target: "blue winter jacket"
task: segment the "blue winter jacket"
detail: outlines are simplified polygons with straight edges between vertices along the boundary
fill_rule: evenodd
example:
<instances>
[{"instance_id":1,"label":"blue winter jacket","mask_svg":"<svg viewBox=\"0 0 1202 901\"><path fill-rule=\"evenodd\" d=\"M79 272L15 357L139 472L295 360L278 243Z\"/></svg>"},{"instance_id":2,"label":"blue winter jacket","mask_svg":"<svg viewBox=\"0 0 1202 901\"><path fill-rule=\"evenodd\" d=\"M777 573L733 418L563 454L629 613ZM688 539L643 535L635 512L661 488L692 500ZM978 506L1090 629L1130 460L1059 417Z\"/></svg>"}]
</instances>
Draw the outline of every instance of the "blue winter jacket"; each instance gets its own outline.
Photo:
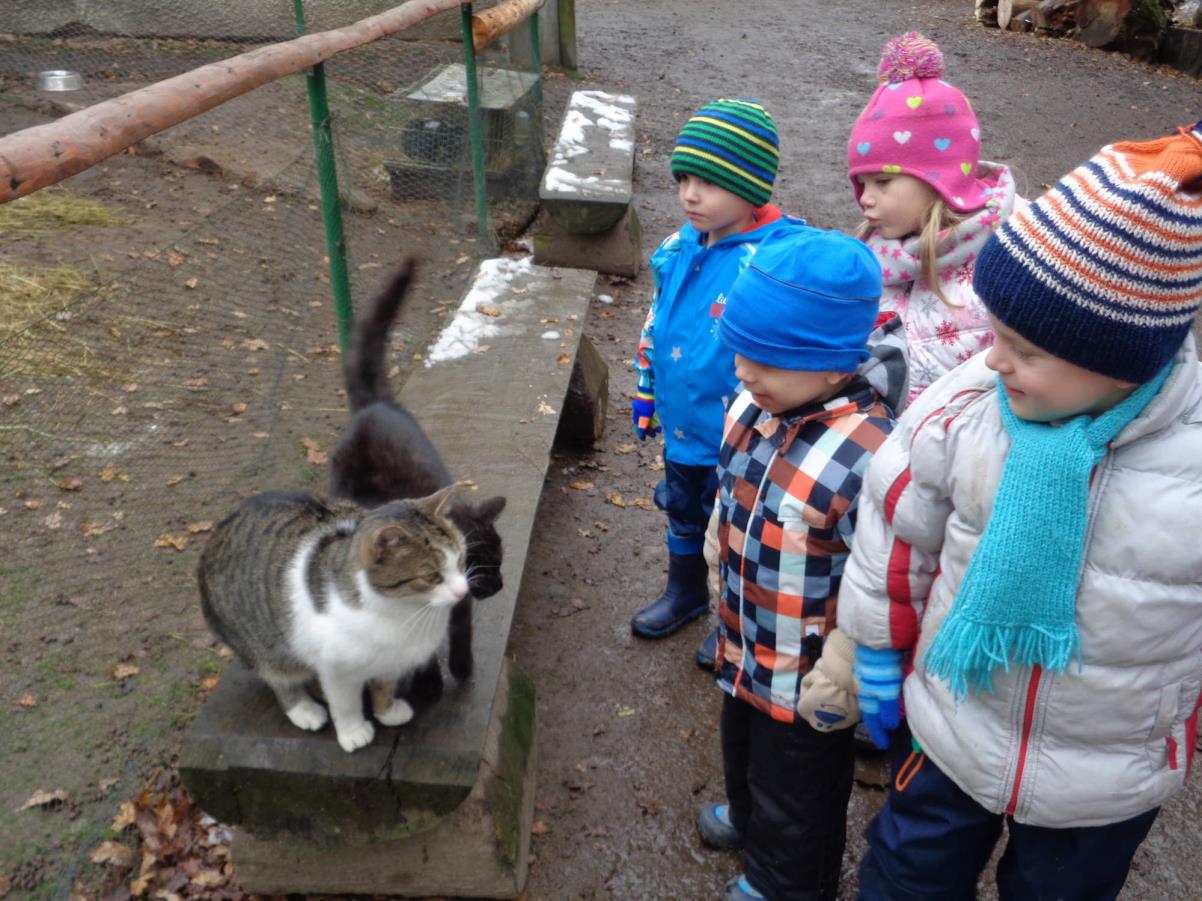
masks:
<instances>
[{"instance_id":1,"label":"blue winter jacket","mask_svg":"<svg viewBox=\"0 0 1202 901\"><path fill-rule=\"evenodd\" d=\"M641 334L635 365L639 390L654 393L656 412L664 430L665 458L686 465L711 466L717 463L725 413L736 384L732 352L718 340L718 325L728 292L736 277L748 266L759 244L793 230L810 228L802 220L784 216L771 204L756 210L756 227L727 237L706 248L704 235L687 222L660 245L650 260L656 291Z\"/></svg>"}]
</instances>

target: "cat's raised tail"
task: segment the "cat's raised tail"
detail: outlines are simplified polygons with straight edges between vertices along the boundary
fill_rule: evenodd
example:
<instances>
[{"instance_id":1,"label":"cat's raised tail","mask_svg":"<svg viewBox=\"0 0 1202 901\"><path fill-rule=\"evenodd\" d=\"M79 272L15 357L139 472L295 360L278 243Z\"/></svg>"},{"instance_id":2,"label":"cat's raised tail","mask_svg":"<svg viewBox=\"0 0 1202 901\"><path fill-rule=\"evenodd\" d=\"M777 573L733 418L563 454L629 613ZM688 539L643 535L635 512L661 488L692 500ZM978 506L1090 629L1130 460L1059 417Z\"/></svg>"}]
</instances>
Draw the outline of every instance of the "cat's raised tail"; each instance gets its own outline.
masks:
<instances>
[{"instance_id":1,"label":"cat's raised tail","mask_svg":"<svg viewBox=\"0 0 1202 901\"><path fill-rule=\"evenodd\" d=\"M412 258L406 258L380 291L368 303L365 309L356 318L350 349L345 361L344 372L349 405L352 414L376 401L393 401L393 395L388 382L386 361L389 332L416 270L416 261Z\"/></svg>"}]
</instances>

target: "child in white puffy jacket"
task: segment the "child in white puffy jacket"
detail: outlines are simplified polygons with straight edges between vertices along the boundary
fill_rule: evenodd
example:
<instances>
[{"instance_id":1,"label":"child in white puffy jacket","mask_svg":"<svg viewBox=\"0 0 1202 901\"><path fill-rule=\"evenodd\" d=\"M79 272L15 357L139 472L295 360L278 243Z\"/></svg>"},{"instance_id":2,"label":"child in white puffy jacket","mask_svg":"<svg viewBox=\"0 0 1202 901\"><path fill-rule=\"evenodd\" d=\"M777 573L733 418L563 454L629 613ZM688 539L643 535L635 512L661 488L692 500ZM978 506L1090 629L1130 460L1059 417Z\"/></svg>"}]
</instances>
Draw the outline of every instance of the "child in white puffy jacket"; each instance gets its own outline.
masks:
<instances>
[{"instance_id":1,"label":"child in white puffy jacket","mask_svg":"<svg viewBox=\"0 0 1202 901\"><path fill-rule=\"evenodd\" d=\"M1008 839L996 873L1000 898L1114 899L1123 887L1132 859L1164 802L1180 789L1193 760L1202 696L1202 559L1196 538L1202 519L1202 369L1191 330L1202 299L1202 122L1164 139L1110 144L998 229L976 260L974 283L998 339L994 347L936 381L908 410L873 460L864 481L856 537L838 594L838 627L854 641L861 715L878 743L892 735L895 781L887 803L867 831L869 850L860 869L860 898L897 900L970 897L1005 825ZM806 679L848 684L823 656ZM899 722L899 693L904 694L905 722Z\"/></svg>"}]
</instances>

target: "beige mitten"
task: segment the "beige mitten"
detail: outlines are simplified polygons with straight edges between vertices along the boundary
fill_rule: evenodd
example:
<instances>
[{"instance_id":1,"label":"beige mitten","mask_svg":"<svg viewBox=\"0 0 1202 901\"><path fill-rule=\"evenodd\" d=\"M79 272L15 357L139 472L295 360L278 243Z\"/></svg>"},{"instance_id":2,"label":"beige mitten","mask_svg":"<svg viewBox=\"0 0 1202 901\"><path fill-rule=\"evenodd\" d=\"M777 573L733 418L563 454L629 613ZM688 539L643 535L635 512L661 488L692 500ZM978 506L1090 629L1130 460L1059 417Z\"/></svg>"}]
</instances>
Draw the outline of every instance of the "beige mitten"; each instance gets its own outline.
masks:
<instances>
[{"instance_id":1,"label":"beige mitten","mask_svg":"<svg viewBox=\"0 0 1202 901\"><path fill-rule=\"evenodd\" d=\"M708 575L707 582L712 596L716 598L720 606L723 595L720 574L720 550L718 536L719 510L716 502L704 536L703 554L708 566Z\"/></svg>"},{"instance_id":2,"label":"beige mitten","mask_svg":"<svg viewBox=\"0 0 1202 901\"><path fill-rule=\"evenodd\" d=\"M800 696L797 707L798 714L813 728L821 732L831 732L853 726L860 719L856 684L852 669L855 652L855 642L836 628L826 636L821 657L801 681Z\"/></svg>"}]
</instances>

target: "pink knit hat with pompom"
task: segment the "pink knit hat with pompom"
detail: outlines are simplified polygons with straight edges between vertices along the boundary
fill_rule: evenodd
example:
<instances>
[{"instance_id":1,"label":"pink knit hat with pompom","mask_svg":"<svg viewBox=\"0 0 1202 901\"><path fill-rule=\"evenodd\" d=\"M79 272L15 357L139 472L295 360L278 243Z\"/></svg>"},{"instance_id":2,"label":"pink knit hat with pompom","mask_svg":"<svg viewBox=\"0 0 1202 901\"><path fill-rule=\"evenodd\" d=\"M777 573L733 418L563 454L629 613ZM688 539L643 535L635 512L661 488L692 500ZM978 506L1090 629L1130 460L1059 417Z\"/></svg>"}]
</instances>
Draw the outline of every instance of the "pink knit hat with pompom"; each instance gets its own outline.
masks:
<instances>
[{"instance_id":1,"label":"pink knit hat with pompom","mask_svg":"<svg viewBox=\"0 0 1202 901\"><path fill-rule=\"evenodd\" d=\"M980 132L976 117L965 95L942 78L944 71L943 56L936 44L915 32L909 32L885 44L877 74L881 83L853 127L848 145L849 173L858 202L863 188L855 176L868 173L907 174L930 184L956 211L969 212L984 208L991 188L977 177L980 154Z\"/></svg>"}]
</instances>

